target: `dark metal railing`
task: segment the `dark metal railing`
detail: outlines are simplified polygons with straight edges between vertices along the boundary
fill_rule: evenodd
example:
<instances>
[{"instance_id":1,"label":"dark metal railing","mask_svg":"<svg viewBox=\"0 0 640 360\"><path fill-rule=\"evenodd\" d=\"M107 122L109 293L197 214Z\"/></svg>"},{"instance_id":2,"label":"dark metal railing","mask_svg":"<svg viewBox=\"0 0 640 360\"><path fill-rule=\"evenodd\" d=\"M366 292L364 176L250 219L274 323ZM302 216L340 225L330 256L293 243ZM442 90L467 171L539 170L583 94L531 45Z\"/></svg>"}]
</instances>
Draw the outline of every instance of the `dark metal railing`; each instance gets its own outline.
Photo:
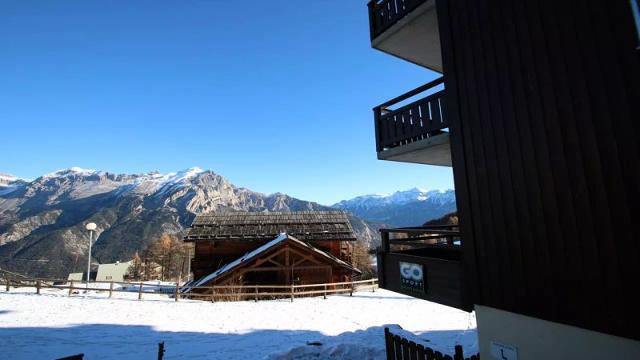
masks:
<instances>
[{"instance_id":1,"label":"dark metal railing","mask_svg":"<svg viewBox=\"0 0 640 360\"><path fill-rule=\"evenodd\" d=\"M461 243L461 235L457 225L414 227L390 229L381 229L382 243L376 254L379 283L382 288L446 305L452 306L470 311L471 307L463 301L462 293L462 261L463 255Z\"/></svg>"},{"instance_id":2,"label":"dark metal railing","mask_svg":"<svg viewBox=\"0 0 640 360\"><path fill-rule=\"evenodd\" d=\"M378 36L394 24L399 20L422 4L428 0L373 0L368 3L370 26L370 38L372 40Z\"/></svg>"},{"instance_id":3,"label":"dark metal railing","mask_svg":"<svg viewBox=\"0 0 640 360\"><path fill-rule=\"evenodd\" d=\"M392 252L391 245L399 245L402 247L408 247L436 248L460 251L460 233L458 225L433 225L425 227L409 227L386 229L380 229L382 241L380 251L384 253Z\"/></svg>"},{"instance_id":4,"label":"dark metal railing","mask_svg":"<svg viewBox=\"0 0 640 360\"><path fill-rule=\"evenodd\" d=\"M431 90L444 83L443 77L428 83L373 108L376 138L376 148L378 152L428 138L442 133L449 125L445 112L444 103L445 89L438 91L411 103L392 110L388 107Z\"/></svg>"}]
</instances>

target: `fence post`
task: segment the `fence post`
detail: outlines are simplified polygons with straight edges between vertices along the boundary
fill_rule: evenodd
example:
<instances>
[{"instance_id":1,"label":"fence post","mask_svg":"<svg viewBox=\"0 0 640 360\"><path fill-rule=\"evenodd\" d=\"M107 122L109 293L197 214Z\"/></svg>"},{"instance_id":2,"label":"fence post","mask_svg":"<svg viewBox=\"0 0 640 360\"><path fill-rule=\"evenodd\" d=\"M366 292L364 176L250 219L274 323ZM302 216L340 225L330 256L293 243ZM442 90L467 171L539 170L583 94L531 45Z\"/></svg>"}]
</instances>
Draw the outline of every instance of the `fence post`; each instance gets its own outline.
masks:
<instances>
[{"instance_id":1,"label":"fence post","mask_svg":"<svg viewBox=\"0 0 640 360\"><path fill-rule=\"evenodd\" d=\"M69 291L68 295L71 296L73 291L73 285L74 281L72 279L70 282Z\"/></svg>"},{"instance_id":2,"label":"fence post","mask_svg":"<svg viewBox=\"0 0 640 360\"><path fill-rule=\"evenodd\" d=\"M328 285L324 284L324 293L323 298L326 299L327 299L327 286Z\"/></svg>"},{"instance_id":3,"label":"fence post","mask_svg":"<svg viewBox=\"0 0 640 360\"><path fill-rule=\"evenodd\" d=\"M435 355L433 349L426 347L425 350L425 352L427 359L435 359Z\"/></svg>"},{"instance_id":4,"label":"fence post","mask_svg":"<svg viewBox=\"0 0 640 360\"><path fill-rule=\"evenodd\" d=\"M142 282L140 282L139 287L138 296L138 300L141 300L142 298L142 289L143 285Z\"/></svg>"},{"instance_id":5,"label":"fence post","mask_svg":"<svg viewBox=\"0 0 640 360\"><path fill-rule=\"evenodd\" d=\"M353 296L354 289L354 285L353 280L350 284L350 296Z\"/></svg>"},{"instance_id":6,"label":"fence post","mask_svg":"<svg viewBox=\"0 0 640 360\"><path fill-rule=\"evenodd\" d=\"M455 345L455 349L454 360L464 360L464 358L463 349L461 345Z\"/></svg>"},{"instance_id":7,"label":"fence post","mask_svg":"<svg viewBox=\"0 0 640 360\"><path fill-rule=\"evenodd\" d=\"M375 292L375 278L372 278L371 280L372 292Z\"/></svg>"},{"instance_id":8,"label":"fence post","mask_svg":"<svg viewBox=\"0 0 640 360\"><path fill-rule=\"evenodd\" d=\"M401 337L397 335L393 335L394 350L395 358L400 360L403 359L403 352L401 340L403 339ZM427 359L432 360L434 359L427 357Z\"/></svg>"},{"instance_id":9,"label":"fence post","mask_svg":"<svg viewBox=\"0 0 640 360\"><path fill-rule=\"evenodd\" d=\"M177 281L175 287L174 292L175 302L178 302L179 300L179 298L178 283Z\"/></svg>"},{"instance_id":10,"label":"fence post","mask_svg":"<svg viewBox=\"0 0 640 360\"><path fill-rule=\"evenodd\" d=\"M389 327L385 327L384 332L385 336L385 340L386 356L387 360L395 360L394 351L393 338L389 331Z\"/></svg>"},{"instance_id":11,"label":"fence post","mask_svg":"<svg viewBox=\"0 0 640 360\"><path fill-rule=\"evenodd\" d=\"M215 290L213 284L211 287L211 302L215 302L215 294L214 296Z\"/></svg>"},{"instance_id":12,"label":"fence post","mask_svg":"<svg viewBox=\"0 0 640 360\"><path fill-rule=\"evenodd\" d=\"M158 360L162 360L164 357L165 352L164 341L158 344Z\"/></svg>"},{"instance_id":13,"label":"fence post","mask_svg":"<svg viewBox=\"0 0 640 360\"><path fill-rule=\"evenodd\" d=\"M400 344L401 342L402 353L408 355L410 354L410 350L409 343L408 339L402 338L401 337ZM410 356L403 356L403 359L410 360Z\"/></svg>"},{"instance_id":14,"label":"fence post","mask_svg":"<svg viewBox=\"0 0 640 360\"><path fill-rule=\"evenodd\" d=\"M113 287L114 284L112 280L110 283L109 293L108 297L110 298L112 297Z\"/></svg>"},{"instance_id":15,"label":"fence post","mask_svg":"<svg viewBox=\"0 0 640 360\"><path fill-rule=\"evenodd\" d=\"M37 281L36 279L36 284L37 294L40 295L41 285L41 281L39 278Z\"/></svg>"},{"instance_id":16,"label":"fence post","mask_svg":"<svg viewBox=\"0 0 640 360\"><path fill-rule=\"evenodd\" d=\"M417 344L417 355L419 359L424 359L426 355L425 347L423 345L419 344Z\"/></svg>"},{"instance_id":17,"label":"fence post","mask_svg":"<svg viewBox=\"0 0 640 360\"><path fill-rule=\"evenodd\" d=\"M292 284L290 288L290 301L293 302L294 300L294 285Z\"/></svg>"},{"instance_id":18,"label":"fence post","mask_svg":"<svg viewBox=\"0 0 640 360\"><path fill-rule=\"evenodd\" d=\"M10 281L9 277L5 277L6 281L6 291L9 292L10 290Z\"/></svg>"},{"instance_id":19,"label":"fence post","mask_svg":"<svg viewBox=\"0 0 640 360\"><path fill-rule=\"evenodd\" d=\"M417 357L418 351L417 344L414 342L413 341L409 341L409 351L410 357L411 359L415 359Z\"/></svg>"},{"instance_id":20,"label":"fence post","mask_svg":"<svg viewBox=\"0 0 640 360\"><path fill-rule=\"evenodd\" d=\"M258 288L256 284L255 289L255 302L258 302Z\"/></svg>"}]
</instances>

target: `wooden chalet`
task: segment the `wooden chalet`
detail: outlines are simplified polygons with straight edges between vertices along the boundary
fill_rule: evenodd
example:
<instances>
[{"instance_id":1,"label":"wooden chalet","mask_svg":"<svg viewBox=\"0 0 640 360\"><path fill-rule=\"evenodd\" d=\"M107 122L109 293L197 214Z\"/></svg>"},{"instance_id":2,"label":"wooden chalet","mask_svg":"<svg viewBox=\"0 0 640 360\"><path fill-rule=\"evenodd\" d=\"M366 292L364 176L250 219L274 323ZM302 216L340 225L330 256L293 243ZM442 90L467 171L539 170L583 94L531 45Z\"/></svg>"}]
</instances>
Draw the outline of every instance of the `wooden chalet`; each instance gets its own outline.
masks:
<instances>
[{"instance_id":1,"label":"wooden chalet","mask_svg":"<svg viewBox=\"0 0 640 360\"><path fill-rule=\"evenodd\" d=\"M349 281L361 272L351 265L351 253L352 243L357 240L346 214L342 211L305 211L301 212L230 212L197 216L183 241L195 243L195 254L192 260L192 270L196 286L233 284L256 285L262 284L273 285L307 284Z\"/></svg>"},{"instance_id":2,"label":"wooden chalet","mask_svg":"<svg viewBox=\"0 0 640 360\"><path fill-rule=\"evenodd\" d=\"M274 239L203 277L196 280L184 288L182 292L190 292L195 287L215 285L252 285L321 284L351 279L355 275L359 275L360 271L347 262L317 248L286 233L282 233Z\"/></svg>"}]
</instances>

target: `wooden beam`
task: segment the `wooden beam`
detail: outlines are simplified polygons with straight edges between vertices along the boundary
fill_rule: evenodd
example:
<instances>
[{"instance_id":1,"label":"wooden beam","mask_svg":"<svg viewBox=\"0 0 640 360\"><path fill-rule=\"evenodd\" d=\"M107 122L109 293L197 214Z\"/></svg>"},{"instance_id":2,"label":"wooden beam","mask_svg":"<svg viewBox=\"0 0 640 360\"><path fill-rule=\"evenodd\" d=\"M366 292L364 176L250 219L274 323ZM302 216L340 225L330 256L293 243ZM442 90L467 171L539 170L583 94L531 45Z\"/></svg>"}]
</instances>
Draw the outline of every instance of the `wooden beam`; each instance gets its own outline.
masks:
<instances>
[{"instance_id":1,"label":"wooden beam","mask_svg":"<svg viewBox=\"0 0 640 360\"><path fill-rule=\"evenodd\" d=\"M290 251L299 256L304 257L312 256L313 257L313 255L307 255L300 252L296 250L292 249L290 249ZM314 257L313 259L315 260L309 260L317 264L321 264L323 263L315 259Z\"/></svg>"},{"instance_id":2,"label":"wooden beam","mask_svg":"<svg viewBox=\"0 0 640 360\"><path fill-rule=\"evenodd\" d=\"M255 265L260 265L266 262L270 261L270 260L286 251L286 247L285 249L282 249L272 254L266 258L264 258L257 260ZM283 264L279 264L277 265L283 266Z\"/></svg>"},{"instance_id":3,"label":"wooden beam","mask_svg":"<svg viewBox=\"0 0 640 360\"><path fill-rule=\"evenodd\" d=\"M305 261L309 260L311 262L317 264L321 264L318 262L313 260L316 260L310 255L304 257L303 258L298 260L293 263L293 266L295 266L304 262Z\"/></svg>"},{"instance_id":4,"label":"wooden beam","mask_svg":"<svg viewBox=\"0 0 640 360\"><path fill-rule=\"evenodd\" d=\"M292 266L288 267L261 267L241 269L237 271L243 273L249 272L272 271L286 271L288 275L293 267ZM304 270L325 269L332 268L332 265L313 265L311 266L299 266L294 268L298 271L300 270Z\"/></svg>"}]
</instances>

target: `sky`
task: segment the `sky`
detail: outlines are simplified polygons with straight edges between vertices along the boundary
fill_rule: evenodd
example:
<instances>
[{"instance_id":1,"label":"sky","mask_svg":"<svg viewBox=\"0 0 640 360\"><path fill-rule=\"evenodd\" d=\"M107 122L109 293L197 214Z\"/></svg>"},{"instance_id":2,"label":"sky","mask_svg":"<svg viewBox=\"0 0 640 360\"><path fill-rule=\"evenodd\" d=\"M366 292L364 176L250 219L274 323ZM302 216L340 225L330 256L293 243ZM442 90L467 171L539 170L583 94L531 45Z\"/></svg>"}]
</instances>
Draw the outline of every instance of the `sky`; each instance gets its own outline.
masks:
<instances>
[{"instance_id":1,"label":"sky","mask_svg":"<svg viewBox=\"0 0 640 360\"><path fill-rule=\"evenodd\" d=\"M438 77L436 73L370 48L366 0L289 1L223 1L209 0L151 1L0 1L0 172L30 178L73 166L119 173L173 172L196 166L216 172L236 185L267 193L282 192L299 198L327 204L369 193L389 193L410 188L453 189L452 168L376 160L372 107Z\"/></svg>"}]
</instances>

